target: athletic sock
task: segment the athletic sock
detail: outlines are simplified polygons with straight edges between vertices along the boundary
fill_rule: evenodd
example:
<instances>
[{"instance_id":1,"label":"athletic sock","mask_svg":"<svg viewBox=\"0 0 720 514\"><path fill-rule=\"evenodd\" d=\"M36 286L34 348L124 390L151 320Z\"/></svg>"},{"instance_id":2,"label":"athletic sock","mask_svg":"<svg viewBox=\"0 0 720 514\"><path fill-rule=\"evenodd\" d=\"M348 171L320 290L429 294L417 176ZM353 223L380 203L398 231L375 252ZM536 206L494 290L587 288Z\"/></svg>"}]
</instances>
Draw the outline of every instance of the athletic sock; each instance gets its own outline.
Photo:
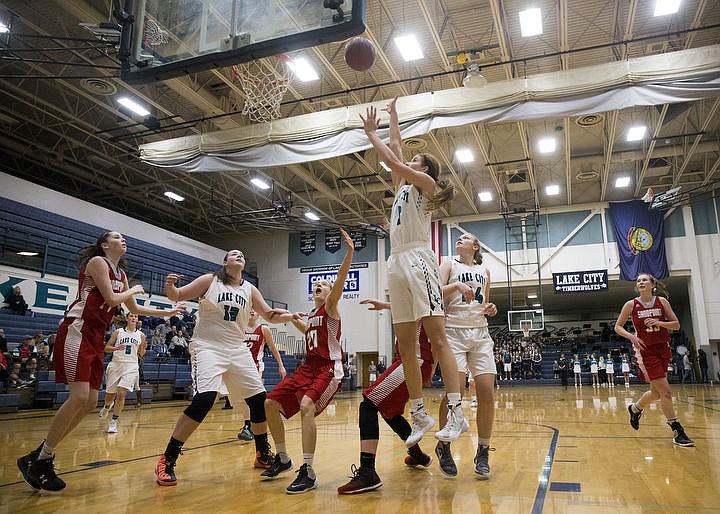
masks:
<instances>
[{"instance_id":1,"label":"athletic sock","mask_svg":"<svg viewBox=\"0 0 720 514\"><path fill-rule=\"evenodd\" d=\"M268 447L268 436L266 432L262 434L254 434L254 436L256 451L261 451L261 452L265 451Z\"/></svg>"},{"instance_id":2,"label":"athletic sock","mask_svg":"<svg viewBox=\"0 0 720 514\"><path fill-rule=\"evenodd\" d=\"M424 406L422 397L418 399L411 399L409 400L410 408L410 412L411 414L416 413L423 411L424 411Z\"/></svg>"},{"instance_id":3,"label":"athletic sock","mask_svg":"<svg viewBox=\"0 0 720 514\"><path fill-rule=\"evenodd\" d=\"M166 460L172 463L176 462L181 452L184 441L180 441L172 437L171 437L164 453Z\"/></svg>"},{"instance_id":4,"label":"athletic sock","mask_svg":"<svg viewBox=\"0 0 720 514\"><path fill-rule=\"evenodd\" d=\"M55 448L48 447L47 443L43 443L42 449L38 457L38 460L53 459L55 454L54 449Z\"/></svg>"},{"instance_id":5,"label":"athletic sock","mask_svg":"<svg viewBox=\"0 0 720 514\"><path fill-rule=\"evenodd\" d=\"M375 470L375 454L366 452L360 452L360 467L363 468Z\"/></svg>"},{"instance_id":6,"label":"athletic sock","mask_svg":"<svg viewBox=\"0 0 720 514\"><path fill-rule=\"evenodd\" d=\"M671 427L671 429L673 424L678 422L678 418L676 416L675 418L669 419L665 422Z\"/></svg>"},{"instance_id":7,"label":"athletic sock","mask_svg":"<svg viewBox=\"0 0 720 514\"><path fill-rule=\"evenodd\" d=\"M313 453L303 453L303 464L307 464L311 467L313 465L314 455Z\"/></svg>"},{"instance_id":8,"label":"athletic sock","mask_svg":"<svg viewBox=\"0 0 720 514\"><path fill-rule=\"evenodd\" d=\"M460 393L447 393L448 402L449 406L454 408L456 406L461 403L461 397Z\"/></svg>"},{"instance_id":9,"label":"athletic sock","mask_svg":"<svg viewBox=\"0 0 720 514\"><path fill-rule=\"evenodd\" d=\"M643 411L643 409L639 407L639 402L637 402L632 404L631 403L631 408L635 414L637 414Z\"/></svg>"},{"instance_id":10,"label":"athletic sock","mask_svg":"<svg viewBox=\"0 0 720 514\"><path fill-rule=\"evenodd\" d=\"M490 447L490 439L485 439L479 438L478 441L478 446L483 446Z\"/></svg>"}]
</instances>

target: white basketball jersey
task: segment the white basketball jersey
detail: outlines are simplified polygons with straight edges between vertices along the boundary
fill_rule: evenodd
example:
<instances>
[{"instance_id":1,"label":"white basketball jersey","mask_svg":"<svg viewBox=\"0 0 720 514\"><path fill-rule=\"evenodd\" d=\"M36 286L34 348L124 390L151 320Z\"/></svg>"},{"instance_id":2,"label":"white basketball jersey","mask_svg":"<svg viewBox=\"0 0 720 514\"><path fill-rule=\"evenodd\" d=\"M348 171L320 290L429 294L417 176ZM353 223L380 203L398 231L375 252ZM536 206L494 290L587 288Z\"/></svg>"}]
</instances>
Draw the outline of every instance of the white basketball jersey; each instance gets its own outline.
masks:
<instances>
[{"instance_id":1,"label":"white basketball jersey","mask_svg":"<svg viewBox=\"0 0 720 514\"><path fill-rule=\"evenodd\" d=\"M390 233L391 248L397 248L404 245L423 246L430 246L430 238L429 233L431 218L431 213L426 210L428 199L422 196L417 188L412 185L404 185L398 190L392 207Z\"/></svg>"},{"instance_id":2,"label":"white basketball jersey","mask_svg":"<svg viewBox=\"0 0 720 514\"><path fill-rule=\"evenodd\" d=\"M130 332L120 328L116 343L118 345L125 345L125 349L113 352L112 358L113 362L138 364L138 348L142 341L141 336L141 332L137 330Z\"/></svg>"},{"instance_id":3,"label":"white basketball jersey","mask_svg":"<svg viewBox=\"0 0 720 514\"><path fill-rule=\"evenodd\" d=\"M472 288L475 293L474 299L468 304L459 292L445 297L446 326L458 328L481 327L487 327L488 323L485 315L481 313L480 303L486 303L487 270L485 266L480 264L466 265L453 258L449 284L463 282Z\"/></svg>"},{"instance_id":4,"label":"white basketball jersey","mask_svg":"<svg viewBox=\"0 0 720 514\"><path fill-rule=\"evenodd\" d=\"M212 282L204 296L200 299L196 325L191 342L219 347L226 346L235 348L244 347L245 331L249 318L252 305L251 291L252 285L245 280L237 287L223 284L218 277L214 277Z\"/></svg>"}]
</instances>

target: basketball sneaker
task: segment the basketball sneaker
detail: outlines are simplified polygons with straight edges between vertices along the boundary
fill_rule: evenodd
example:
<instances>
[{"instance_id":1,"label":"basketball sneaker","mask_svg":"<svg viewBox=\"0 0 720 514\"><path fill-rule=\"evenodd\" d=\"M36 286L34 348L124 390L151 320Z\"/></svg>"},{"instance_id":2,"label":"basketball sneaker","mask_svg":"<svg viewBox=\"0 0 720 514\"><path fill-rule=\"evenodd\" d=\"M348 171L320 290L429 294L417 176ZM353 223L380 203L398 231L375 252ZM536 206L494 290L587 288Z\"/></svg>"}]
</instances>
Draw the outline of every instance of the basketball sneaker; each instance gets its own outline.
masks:
<instances>
[{"instance_id":1,"label":"basketball sneaker","mask_svg":"<svg viewBox=\"0 0 720 514\"><path fill-rule=\"evenodd\" d=\"M256 450L256 457L254 463L254 467L258 469L264 469L266 470L270 468L272 464L274 455L273 454L270 447L270 444L266 442L264 448L260 450Z\"/></svg>"},{"instance_id":2,"label":"basketball sneaker","mask_svg":"<svg viewBox=\"0 0 720 514\"><path fill-rule=\"evenodd\" d=\"M108 426L107 433L117 433L118 431L118 420L116 419L111 419Z\"/></svg>"},{"instance_id":3,"label":"basketball sneaker","mask_svg":"<svg viewBox=\"0 0 720 514\"><path fill-rule=\"evenodd\" d=\"M40 485L41 489L49 491L58 491L64 489L66 486L65 482L57 476L54 466L54 458L49 459L37 459L30 465L29 474L30 478Z\"/></svg>"},{"instance_id":4,"label":"basketball sneaker","mask_svg":"<svg viewBox=\"0 0 720 514\"><path fill-rule=\"evenodd\" d=\"M103 405L98 414L99 419L105 419L113 408L115 403L114 401L109 405Z\"/></svg>"},{"instance_id":5,"label":"basketball sneaker","mask_svg":"<svg viewBox=\"0 0 720 514\"><path fill-rule=\"evenodd\" d=\"M407 455L404 460L405 465L416 468L428 468L431 464L433 460L431 456L423 452L418 458L414 457L410 454Z\"/></svg>"},{"instance_id":6,"label":"basketball sneaker","mask_svg":"<svg viewBox=\"0 0 720 514\"><path fill-rule=\"evenodd\" d=\"M441 471L444 476L451 478L457 477L457 468L453 458L449 442L439 441L436 446L435 451L438 458Z\"/></svg>"},{"instance_id":7,"label":"basketball sneaker","mask_svg":"<svg viewBox=\"0 0 720 514\"><path fill-rule=\"evenodd\" d=\"M412 422L412 428L410 436L406 439L405 444L406 447L411 447L418 443L426 432L434 425L435 421L432 417L429 416L425 410L422 410L411 414Z\"/></svg>"},{"instance_id":8,"label":"basketball sneaker","mask_svg":"<svg viewBox=\"0 0 720 514\"><path fill-rule=\"evenodd\" d=\"M686 447L690 447L694 446L694 441L689 438L685 433L684 429L680 423L676 420L673 422L668 424L673 431L673 443L680 446Z\"/></svg>"},{"instance_id":9,"label":"basketball sneaker","mask_svg":"<svg viewBox=\"0 0 720 514\"><path fill-rule=\"evenodd\" d=\"M276 478L280 474L292 470L293 464L291 459L286 463L282 462L279 455L276 454L269 468L262 472L260 476L261 480L271 480Z\"/></svg>"},{"instance_id":10,"label":"basketball sneaker","mask_svg":"<svg viewBox=\"0 0 720 514\"><path fill-rule=\"evenodd\" d=\"M177 484L177 479L174 471L175 463L171 463L166 459L165 455L161 455L159 460L156 465L155 472L157 483L162 486L173 486Z\"/></svg>"},{"instance_id":11,"label":"basketball sneaker","mask_svg":"<svg viewBox=\"0 0 720 514\"><path fill-rule=\"evenodd\" d=\"M294 481L286 489L287 494L299 494L304 493L316 488L318 484L317 478L312 467L308 464L303 464L297 472L298 475Z\"/></svg>"},{"instance_id":12,"label":"basketball sneaker","mask_svg":"<svg viewBox=\"0 0 720 514\"><path fill-rule=\"evenodd\" d=\"M40 454L40 453L44 444L44 440L37 449L26 455L17 459L17 465L23 476L23 478L28 485L37 491L42 490L41 484L30 472L31 467Z\"/></svg>"},{"instance_id":13,"label":"basketball sneaker","mask_svg":"<svg viewBox=\"0 0 720 514\"><path fill-rule=\"evenodd\" d=\"M375 490L382 486L382 482L377 474L375 470L362 467L358 468L353 464L351 467L352 476L350 482L338 488L338 494L357 494Z\"/></svg>"},{"instance_id":14,"label":"basketball sneaker","mask_svg":"<svg viewBox=\"0 0 720 514\"><path fill-rule=\"evenodd\" d=\"M490 478L489 455L490 447L482 445L479 445L474 461L475 465L475 472L478 476L477 478L481 480L487 480Z\"/></svg>"},{"instance_id":15,"label":"basketball sneaker","mask_svg":"<svg viewBox=\"0 0 720 514\"><path fill-rule=\"evenodd\" d=\"M435 434L436 439L447 442L452 442L457 440L462 433L466 432L469 428L469 423L462 413L461 407L458 405L448 409L447 422L443 428Z\"/></svg>"},{"instance_id":16,"label":"basketball sneaker","mask_svg":"<svg viewBox=\"0 0 720 514\"><path fill-rule=\"evenodd\" d=\"M254 435L252 431L249 426L244 426L242 430L237 434L237 438L242 441L251 441L254 439Z\"/></svg>"},{"instance_id":17,"label":"basketball sneaker","mask_svg":"<svg viewBox=\"0 0 720 514\"><path fill-rule=\"evenodd\" d=\"M630 426L636 430L640 429L639 428L639 423L642 416L643 411L641 410L636 413L633 409L633 404L628 406L628 410L630 417Z\"/></svg>"}]
</instances>

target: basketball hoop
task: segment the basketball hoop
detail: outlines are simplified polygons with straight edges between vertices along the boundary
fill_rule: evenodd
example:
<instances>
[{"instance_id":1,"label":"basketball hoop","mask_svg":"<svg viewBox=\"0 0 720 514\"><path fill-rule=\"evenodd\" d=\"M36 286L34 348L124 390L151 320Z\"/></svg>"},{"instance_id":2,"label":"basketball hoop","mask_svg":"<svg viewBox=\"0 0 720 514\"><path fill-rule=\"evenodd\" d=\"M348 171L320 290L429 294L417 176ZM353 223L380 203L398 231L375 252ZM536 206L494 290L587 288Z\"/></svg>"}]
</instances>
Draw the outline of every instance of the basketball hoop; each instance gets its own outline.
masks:
<instances>
[{"instance_id":1,"label":"basketball hoop","mask_svg":"<svg viewBox=\"0 0 720 514\"><path fill-rule=\"evenodd\" d=\"M238 80L245 96L245 101L242 114L248 116L252 121L261 122L267 122L280 117L280 104L292 77L291 61L288 55L281 54L261 60L256 60L230 67L232 73Z\"/></svg>"},{"instance_id":2,"label":"basketball hoop","mask_svg":"<svg viewBox=\"0 0 720 514\"><path fill-rule=\"evenodd\" d=\"M169 42L168 33L160 28L159 24L153 20L148 18L144 21L143 40L144 44L150 47L155 47Z\"/></svg>"},{"instance_id":3,"label":"basketball hoop","mask_svg":"<svg viewBox=\"0 0 720 514\"><path fill-rule=\"evenodd\" d=\"M532 321L530 320L524 320L520 321L520 327L523 333L524 340L529 338L530 331L532 327Z\"/></svg>"}]
</instances>

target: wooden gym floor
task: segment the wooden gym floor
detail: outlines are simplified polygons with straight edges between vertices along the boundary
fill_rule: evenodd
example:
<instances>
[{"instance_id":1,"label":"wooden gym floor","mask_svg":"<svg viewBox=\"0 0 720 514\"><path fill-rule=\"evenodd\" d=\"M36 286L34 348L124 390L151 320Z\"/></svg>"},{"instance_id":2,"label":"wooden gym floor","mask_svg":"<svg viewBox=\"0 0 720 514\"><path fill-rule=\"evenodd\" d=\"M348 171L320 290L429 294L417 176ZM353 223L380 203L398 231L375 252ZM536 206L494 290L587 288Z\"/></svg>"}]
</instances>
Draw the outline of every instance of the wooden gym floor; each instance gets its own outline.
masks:
<instances>
[{"instance_id":1,"label":"wooden gym floor","mask_svg":"<svg viewBox=\"0 0 720 514\"><path fill-rule=\"evenodd\" d=\"M329 410L318 418L318 449L314 460L320 488L302 495L287 495L283 490L296 476L288 472L275 481L261 483L258 470L253 469L254 446L235 439L242 422L241 410L222 410L220 401L189 442L176 467L179 483L175 488L155 485L153 469L186 402L155 403L138 410L132 405L123 413L118 434L105 434L107 423L91 413L57 451L56 466L69 487L59 493L34 493L22 480L14 460L35 448L47 430L52 411L30 411L0 415L0 512L16 513L85 512L198 512L207 508L214 512L334 512L513 513L649 513L720 512L720 388L705 386L672 386L679 416L696 448L675 447L658 405L643 416L639 433L629 428L626 402L637 399L646 387L602 389L549 386L504 386L496 392L496 419L490 459L492 478L488 481L475 480L473 460L477 440L474 423L453 447L460 476L448 480L440 474L436 459L427 471L404 467L405 446L382 421L377 470L384 484L378 491L352 496L339 496L335 489L347 481L351 463L359 464L359 433L357 425L359 393L341 393ZM302 461L299 420L286 422L289 453L296 463ZM437 412L440 390L425 390L430 412ZM434 457L434 440L429 433L420 445ZM465 414L475 419L475 410L465 408Z\"/></svg>"}]
</instances>

